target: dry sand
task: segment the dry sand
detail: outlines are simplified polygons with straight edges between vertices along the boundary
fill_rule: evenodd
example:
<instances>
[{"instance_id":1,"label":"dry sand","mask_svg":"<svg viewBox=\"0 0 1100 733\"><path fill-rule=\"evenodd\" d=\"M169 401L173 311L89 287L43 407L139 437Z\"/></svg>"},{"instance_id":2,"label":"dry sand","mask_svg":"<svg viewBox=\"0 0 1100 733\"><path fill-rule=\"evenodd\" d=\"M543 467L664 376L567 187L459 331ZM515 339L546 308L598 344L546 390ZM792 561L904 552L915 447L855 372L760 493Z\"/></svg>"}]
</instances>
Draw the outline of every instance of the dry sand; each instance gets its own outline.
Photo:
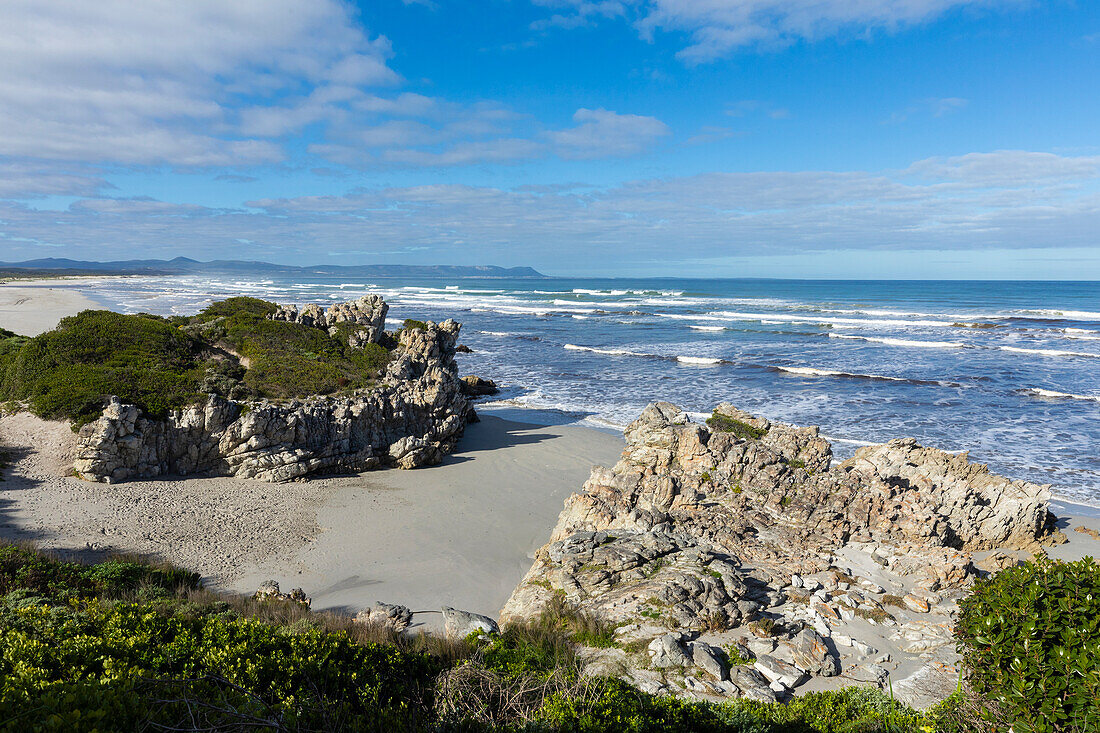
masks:
<instances>
[{"instance_id":1,"label":"dry sand","mask_svg":"<svg viewBox=\"0 0 1100 733\"><path fill-rule=\"evenodd\" d=\"M67 425L21 413L0 419L0 444L12 463L0 483L0 539L33 541L40 546L90 560L121 551L155 554L201 573L210 585L250 593L264 580L275 579L286 588L302 586L314 599L314 607L355 611L381 600L429 609L450 605L495 616L529 567L534 550L545 543L567 496L581 487L594 463L614 463L624 444L620 437L574 425L545 426L487 415L469 427L456 452L440 466L409 471L383 470L357 475L278 484L223 478L174 478L109 485L82 481L70 476L74 435Z\"/></svg>"},{"instance_id":2,"label":"dry sand","mask_svg":"<svg viewBox=\"0 0 1100 733\"><path fill-rule=\"evenodd\" d=\"M87 309L103 308L71 287L64 287L62 283L74 284L68 280L54 279L50 280L20 280L0 283L0 327L22 335L33 336L54 328L60 319Z\"/></svg>"},{"instance_id":3,"label":"dry sand","mask_svg":"<svg viewBox=\"0 0 1100 733\"><path fill-rule=\"evenodd\" d=\"M403 604L418 610L451 606L496 616L532 562L534 552L546 542L567 497L581 487L594 464L613 464L624 446L620 437L572 425L548 426L508 420L485 413L481 422L470 426L457 451L439 466L408 471L384 470L336 484L316 512L322 531L288 563L274 560L242 573L231 585L238 590L249 591L268 578L306 588L316 607L357 610L378 600Z\"/></svg>"}]
</instances>

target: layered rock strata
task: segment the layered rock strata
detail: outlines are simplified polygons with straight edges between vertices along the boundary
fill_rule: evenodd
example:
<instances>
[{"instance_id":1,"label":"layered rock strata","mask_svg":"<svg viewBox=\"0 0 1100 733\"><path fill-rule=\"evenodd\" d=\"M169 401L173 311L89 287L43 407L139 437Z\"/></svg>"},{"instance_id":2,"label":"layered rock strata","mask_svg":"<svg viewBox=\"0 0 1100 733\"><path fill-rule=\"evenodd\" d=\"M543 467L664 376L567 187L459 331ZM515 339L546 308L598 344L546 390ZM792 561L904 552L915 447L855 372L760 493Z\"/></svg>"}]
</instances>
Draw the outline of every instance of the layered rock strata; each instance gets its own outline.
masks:
<instances>
[{"instance_id":1,"label":"layered rock strata","mask_svg":"<svg viewBox=\"0 0 1100 733\"><path fill-rule=\"evenodd\" d=\"M771 700L818 676L876 683L926 665L950 664L953 653L950 618L954 603L975 575L974 553L994 548L1032 552L1052 536L1048 487L1005 479L961 456L899 440L860 449L852 459L831 468L831 447L816 429L770 423L723 403L707 426L693 423L682 409L656 402L625 430L626 448L614 468L595 467L581 492L569 498L550 539L501 612L502 624L537 617L558 594L580 609L618 625L619 650L587 650L593 672L627 669L626 677L644 689L707 697L745 696ZM878 650L893 647L903 659Z\"/></svg>"},{"instance_id":2,"label":"layered rock strata","mask_svg":"<svg viewBox=\"0 0 1100 733\"><path fill-rule=\"evenodd\" d=\"M326 310L315 304L309 304L300 308L296 305L282 306L269 317L273 320L287 321L324 329L334 333L340 323L347 323L356 327L349 334L349 344L354 347L367 343L377 343L384 333L385 321L388 311L388 305L381 296L372 294L348 302L334 304Z\"/></svg>"},{"instance_id":3,"label":"layered rock strata","mask_svg":"<svg viewBox=\"0 0 1100 733\"><path fill-rule=\"evenodd\" d=\"M398 333L398 344L378 387L348 395L276 402L240 402L212 395L204 405L173 412L164 420L145 419L138 408L112 399L101 418L81 428L73 470L84 479L107 482L170 475L208 474L282 482L318 472L361 471L387 464L407 469L438 463L453 447L474 414L460 387L454 355L460 324L450 320L421 329L408 329ZM372 322L384 323L385 303L371 311Z\"/></svg>"}]
</instances>

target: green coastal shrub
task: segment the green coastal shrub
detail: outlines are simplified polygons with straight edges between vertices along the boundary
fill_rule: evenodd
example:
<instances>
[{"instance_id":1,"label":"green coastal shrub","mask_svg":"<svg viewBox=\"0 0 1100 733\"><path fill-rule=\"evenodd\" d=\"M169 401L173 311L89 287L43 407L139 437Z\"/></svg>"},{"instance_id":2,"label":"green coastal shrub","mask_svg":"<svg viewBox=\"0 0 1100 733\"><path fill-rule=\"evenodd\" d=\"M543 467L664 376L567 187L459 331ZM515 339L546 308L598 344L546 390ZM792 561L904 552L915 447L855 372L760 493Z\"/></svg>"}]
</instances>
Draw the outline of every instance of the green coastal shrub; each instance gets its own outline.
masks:
<instances>
[{"instance_id":1,"label":"green coastal shrub","mask_svg":"<svg viewBox=\"0 0 1100 733\"><path fill-rule=\"evenodd\" d=\"M80 425L99 416L107 396L118 394L157 418L171 409L203 399L198 389L204 368L201 357L202 344L159 318L118 314L106 311L85 311L61 321L56 329L28 340L8 358L2 381L2 389L6 399L27 400L35 413L46 418L68 418Z\"/></svg>"},{"instance_id":2,"label":"green coastal shrub","mask_svg":"<svg viewBox=\"0 0 1100 733\"><path fill-rule=\"evenodd\" d=\"M0 544L0 597L6 597L13 593L51 603L66 603L73 598L92 597L121 597L142 588L155 587L167 592L198 588L199 574L164 564L154 564L135 558L117 558L93 565L57 560L27 547L9 544Z\"/></svg>"},{"instance_id":3,"label":"green coastal shrub","mask_svg":"<svg viewBox=\"0 0 1100 733\"><path fill-rule=\"evenodd\" d=\"M732 433L742 440L758 440L767 434L767 430L754 427L744 422L714 411L711 417L707 419L706 424L713 429L722 432Z\"/></svg>"},{"instance_id":4,"label":"green coastal shrub","mask_svg":"<svg viewBox=\"0 0 1100 733\"><path fill-rule=\"evenodd\" d=\"M213 304L196 316L194 325L207 341L224 344L248 361L248 368L243 380L253 395L271 398L290 398L332 393L370 386L389 360L389 351L376 344L370 344L360 350L348 347L347 328L338 328L332 336L326 330L285 321L273 321L266 318L277 309L276 304L253 298L239 297Z\"/></svg>"},{"instance_id":5,"label":"green coastal shrub","mask_svg":"<svg viewBox=\"0 0 1100 733\"><path fill-rule=\"evenodd\" d=\"M390 352L378 343L352 349L348 343L348 329L337 329L335 333L305 325L267 319L277 308L276 304L250 297L236 297L212 304L195 317L163 318L147 314L126 315L103 311L86 311L61 321L55 330L30 339L0 329L0 400L27 401L35 414L52 419L68 419L79 425L98 418L108 396L116 395L125 402L137 405L150 417L161 418L172 410L203 401L209 392L240 397L294 398L352 390L372 386L390 359Z\"/></svg>"},{"instance_id":6,"label":"green coastal shrub","mask_svg":"<svg viewBox=\"0 0 1100 733\"><path fill-rule=\"evenodd\" d=\"M971 595L961 601L956 635L971 688L985 700L981 713L993 730L1012 730L1018 733L1100 730L1100 566L1091 558L1069 563L1042 557L999 572L990 579L977 582Z\"/></svg>"}]
</instances>

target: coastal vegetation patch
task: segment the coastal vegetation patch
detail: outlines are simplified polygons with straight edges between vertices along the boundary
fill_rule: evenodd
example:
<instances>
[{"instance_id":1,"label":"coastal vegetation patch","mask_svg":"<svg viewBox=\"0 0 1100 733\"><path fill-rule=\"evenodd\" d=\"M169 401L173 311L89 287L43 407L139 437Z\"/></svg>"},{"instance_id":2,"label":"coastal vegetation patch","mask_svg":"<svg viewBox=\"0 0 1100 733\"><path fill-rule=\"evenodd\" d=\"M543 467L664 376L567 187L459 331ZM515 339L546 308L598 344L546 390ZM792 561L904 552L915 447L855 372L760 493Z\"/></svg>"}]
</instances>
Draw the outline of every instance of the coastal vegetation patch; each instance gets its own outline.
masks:
<instances>
[{"instance_id":1,"label":"coastal vegetation patch","mask_svg":"<svg viewBox=\"0 0 1100 733\"><path fill-rule=\"evenodd\" d=\"M706 421L707 425L716 431L731 433L743 440L759 440L767 434L767 430L755 427L747 423L715 411Z\"/></svg>"},{"instance_id":2,"label":"coastal vegetation patch","mask_svg":"<svg viewBox=\"0 0 1100 733\"><path fill-rule=\"evenodd\" d=\"M98 418L109 395L138 406L149 417L162 418L170 411L203 401L210 393L237 399L281 399L333 394L372 386L390 359L389 349L377 343L348 343L353 327L342 323L329 330L298 323L268 319L278 306L256 298L237 297L212 304L196 316L165 318L149 314L128 315L90 310L62 320L54 330L31 339L0 329L0 399L26 402L33 413L48 419L68 419L78 426Z\"/></svg>"},{"instance_id":3,"label":"coastal vegetation patch","mask_svg":"<svg viewBox=\"0 0 1100 733\"><path fill-rule=\"evenodd\" d=\"M1019 733L1052 733L1056 731L1100 731L1100 566L1090 556L1075 562L1055 561L1042 556L1002 572L977 583L971 595L959 602L960 613L956 633L974 691L978 694L980 715L994 729L1011 729Z\"/></svg>"},{"instance_id":4,"label":"coastal vegetation patch","mask_svg":"<svg viewBox=\"0 0 1100 733\"><path fill-rule=\"evenodd\" d=\"M873 686L802 695L783 704L741 700L713 703L647 694L619 679L583 676L574 641L577 621L566 604L533 622L507 627L500 633L449 640L428 634L405 635L330 612L313 612L301 603L220 595L202 588L195 573L135 557L112 558L94 565L63 561L25 546L1 545L0 562L0 730L127 731L131 730L420 731L569 731L584 733L680 731L751 733L951 732L972 730L1067 731L1095 730L1095 635L1097 566L1090 560L1072 564L1041 560L1004 572L979 586L964 604L958 639L965 657L967 686L927 713L914 711ZM991 614L1003 615L1004 628L986 623ZM1078 650L1069 634L1087 630Z\"/></svg>"}]
</instances>

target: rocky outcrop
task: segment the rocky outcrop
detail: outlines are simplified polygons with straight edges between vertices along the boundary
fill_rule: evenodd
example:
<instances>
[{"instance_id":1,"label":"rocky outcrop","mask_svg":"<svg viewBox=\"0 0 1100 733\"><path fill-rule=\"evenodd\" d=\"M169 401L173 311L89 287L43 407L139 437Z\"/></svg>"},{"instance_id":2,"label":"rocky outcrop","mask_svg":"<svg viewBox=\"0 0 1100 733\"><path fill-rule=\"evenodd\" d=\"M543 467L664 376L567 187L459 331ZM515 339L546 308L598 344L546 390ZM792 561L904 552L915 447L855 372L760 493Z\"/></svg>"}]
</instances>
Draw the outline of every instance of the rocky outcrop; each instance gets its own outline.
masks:
<instances>
[{"instance_id":1,"label":"rocky outcrop","mask_svg":"<svg viewBox=\"0 0 1100 733\"><path fill-rule=\"evenodd\" d=\"M461 379L461 387L463 394L470 397L491 396L499 393L499 389L497 385L494 381L473 375L467 375Z\"/></svg>"},{"instance_id":2,"label":"rocky outcrop","mask_svg":"<svg viewBox=\"0 0 1100 733\"><path fill-rule=\"evenodd\" d=\"M388 306L380 295L366 295L356 300L332 305L326 310L315 304L308 304L300 309L295 305L282 306L269 317L273 320L288 321L313 327L329 329L333 333L338 329L337 324L345 323L360 327L349 330L349 343L353 348L366 343L377 343L383 335Z\"/></svg>"},{"instance_id":3,"label":"rocky outcrop","mask_svg":"<svg viewBox=\"0 0 1100 733\"><path fill-rule=\"evenodd\" d=\"M450 320L421 329L403 331L378 387L347 395L278 402L240 402L212 395L205 404L171 413L164 421L144 418L138 408L112 399L100 418L81 429L74 465L76 473L89 480L110 482L167 475L210 474L279 482L319 472L360 471L384 465L411 468L438 463L453 447L474 414L461 390L453 354L460 325ZM338 311L336 317L346 317L353 309ZM383 303L370 318L386 311ZM314 318L302 310L297 318Z\"/></svg>"},{"instance_id":4,"label":"rocky outcrop","mask_svg":"<svg viewBox=\"0 0 1100 733\"><path fill-rule=\"evenodd\" d=\"M877 683L898 664L861 639L872 626L909 654L932 663L953 652L947 616L975 573L972 553L994 547L1031 551L1050 536L1049 487L1005 479L959 456L901 440L862 449L839 466L831 466L831 447L814 428L774 424L723 403L707 425L694 424L682 410L668 403L651 404L625 431L627 446L614 468L595 467L580 493L569 497L549 540L501 612L502 624L536 617L561 595L580 610L620 625L618 636L624 649L646 649L624 660L628 678L645 689L708 697L746 696L764 700L760 683L779 696L811 678L853 674Z\"/></svg>"}]
</instances>

